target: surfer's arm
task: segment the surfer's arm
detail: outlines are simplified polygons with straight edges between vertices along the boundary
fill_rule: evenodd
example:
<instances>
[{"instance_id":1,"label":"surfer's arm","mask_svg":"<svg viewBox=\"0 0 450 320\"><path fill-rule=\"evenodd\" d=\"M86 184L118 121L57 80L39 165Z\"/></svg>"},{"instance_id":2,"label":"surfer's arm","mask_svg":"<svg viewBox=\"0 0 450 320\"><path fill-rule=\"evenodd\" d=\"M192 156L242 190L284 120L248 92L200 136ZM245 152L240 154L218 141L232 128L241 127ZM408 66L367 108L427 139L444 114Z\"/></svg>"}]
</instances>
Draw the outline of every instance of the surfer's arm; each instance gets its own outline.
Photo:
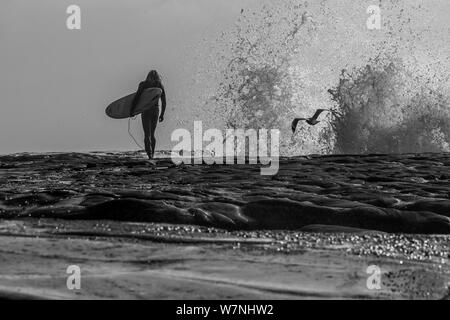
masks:
<instances>
[{"instance_id":1,"label":"surfer's arm","mask_svg":"<svg viewBox=\"0 0 450 320\"><path fill-rule=\"evenodd\" d=\"M162 87L162 91L161 98L162 108L160 116L160 120L161 122L164 118L164 116L166 108L166 96L164 87Z\"/></svg>"},{"instance_id":2,"label":"surfer's arm","mask_svg":"<svg viewBox=\"0 0 450 320\"><path fill-rule=\"evenodd\" d=\"M161 100L162 104L162 110L161 115L164 115L166 107L166 97L165 90L166 89L162 88Z\"/></svg>"}]
</instances>

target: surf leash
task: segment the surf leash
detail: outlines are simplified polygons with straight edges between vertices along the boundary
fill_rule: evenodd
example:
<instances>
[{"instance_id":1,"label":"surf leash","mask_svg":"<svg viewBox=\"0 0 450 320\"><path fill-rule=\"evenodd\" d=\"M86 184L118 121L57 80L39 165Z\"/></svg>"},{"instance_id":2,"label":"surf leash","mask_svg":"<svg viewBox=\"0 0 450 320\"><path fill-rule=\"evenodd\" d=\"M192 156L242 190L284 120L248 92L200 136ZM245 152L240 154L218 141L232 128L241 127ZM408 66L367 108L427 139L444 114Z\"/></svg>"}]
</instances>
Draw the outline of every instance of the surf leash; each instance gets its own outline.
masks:
<instances>
[{"instance_id":1,"label":"surf leash","mask_svg":"<svg viewBox=\"0 0 450 320\"><path fill-rule=\"evenodd\" d=\"M131 119L133 118L129 117L128 120L128 133L132 139L133 139L135 143L140 149L140 150L144 150L144 149L137 141L131 131L131 125L130 127Z\"/></svg>"}]
</instances>

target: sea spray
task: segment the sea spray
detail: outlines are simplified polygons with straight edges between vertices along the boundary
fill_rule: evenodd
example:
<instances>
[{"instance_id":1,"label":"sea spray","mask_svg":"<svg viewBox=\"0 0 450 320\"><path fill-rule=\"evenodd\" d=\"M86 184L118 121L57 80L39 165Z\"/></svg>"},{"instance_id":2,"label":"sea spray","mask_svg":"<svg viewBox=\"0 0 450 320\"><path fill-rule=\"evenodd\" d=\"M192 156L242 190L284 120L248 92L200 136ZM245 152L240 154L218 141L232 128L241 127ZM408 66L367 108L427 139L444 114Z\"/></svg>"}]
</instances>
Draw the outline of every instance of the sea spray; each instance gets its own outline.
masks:
<instances>
[{"instance_id":1,"label":"sea spray","mask_svg":"<svg viewBox=\"0 0 450 320\"><path fill-rule=\"evenodd\" d=\"M231 30L226 30L215 40L204 44L209 50L209 57L202 56L203 67L196 74L208 88L202 91L193 114L213 123L213 127L257 129L262 128L277 128L281 131L280 152L284 155L342 153L447 151L449 146L448 133L448 80L445 76L449 67L450 45L444 36L446 31L442 24L450 4L443 2L428 4L418 1L380 1L382 24L380 30L369 30L366 25L368 7L374 1L321 1L315 2L281 0L277 1L261 1L260 6L244 10ZM321 122L313 127L301 125L293 137L290 132L290 122L294 116L311 116L317 108L333 108L337 112L321 116ZM368 79L376 79L376 89L369 93ZM343 101L358 102L358 106L347 107ZM352 98L353 91L361 91ZM345 92L345 97L335 96Z\"/></svg>"},{"instance_id":2,"label":"sea spray","mask_svg":"<svg viewBox=\"0 0 450 320\"><path fill-rule=\"evenodd\" d=\"M351 73L343 72L337 87L330 92L340 112L332 117L329 136L334 138L334 153L393 153L450 152L450 96L432 86L429 81L425 82L426 76L413 77L418 73L410 70L401 60L387 57L372 61L366 66Z\"/></svg>"}]
</instances>

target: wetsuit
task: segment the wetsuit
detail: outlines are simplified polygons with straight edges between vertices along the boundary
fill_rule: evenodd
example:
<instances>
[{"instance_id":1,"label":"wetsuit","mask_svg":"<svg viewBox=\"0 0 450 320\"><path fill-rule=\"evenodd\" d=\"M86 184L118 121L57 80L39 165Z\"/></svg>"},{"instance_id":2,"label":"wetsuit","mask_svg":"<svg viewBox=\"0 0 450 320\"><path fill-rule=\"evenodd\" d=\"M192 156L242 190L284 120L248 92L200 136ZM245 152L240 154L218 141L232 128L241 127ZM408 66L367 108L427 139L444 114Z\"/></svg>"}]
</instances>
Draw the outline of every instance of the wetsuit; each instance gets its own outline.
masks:
<instances>
[{"instance_id":1,"label":"wetsuit","mask_svg":"<svg viewBox=\"0 0 450 320\"><path fill-rule=\"evenodd\" d=\"M155 105L141 114L142 123L144 132L145 138L144 138L145 150L147 154L150 159L154 156L156 141L155 136L156 127L158 122L159 112L159 106ZM131 111L133 110L139 101L141 95L144 90L150 88L160 88L162 91L161 97L162 105L162 109L160 117L162 121L166 107L166 99L165 90L161 82L148 81L144 81L139 84L137 92L133 101Z\"/></svg>"}]
</instances>

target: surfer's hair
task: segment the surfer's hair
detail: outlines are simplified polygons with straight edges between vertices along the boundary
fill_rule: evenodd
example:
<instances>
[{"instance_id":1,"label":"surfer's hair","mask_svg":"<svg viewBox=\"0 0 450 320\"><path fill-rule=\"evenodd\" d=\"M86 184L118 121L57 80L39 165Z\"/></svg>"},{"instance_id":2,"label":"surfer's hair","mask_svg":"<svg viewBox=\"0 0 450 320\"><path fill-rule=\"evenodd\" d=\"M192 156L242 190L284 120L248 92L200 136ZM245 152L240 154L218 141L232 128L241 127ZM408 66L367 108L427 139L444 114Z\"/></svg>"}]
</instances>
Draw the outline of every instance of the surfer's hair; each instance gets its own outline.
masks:
<instances>
[{"instance_id":1,"label":"surfer's hair","mask_svg":"<svg viewBox=\"0 0 450 320\"><path fill-rule=\"evenodd\" d=\"M160 83L161 83L161 78L157 71L156 70L152 70L148 73L146 81L150 81Z\"/></svg>"}]
</instances>

